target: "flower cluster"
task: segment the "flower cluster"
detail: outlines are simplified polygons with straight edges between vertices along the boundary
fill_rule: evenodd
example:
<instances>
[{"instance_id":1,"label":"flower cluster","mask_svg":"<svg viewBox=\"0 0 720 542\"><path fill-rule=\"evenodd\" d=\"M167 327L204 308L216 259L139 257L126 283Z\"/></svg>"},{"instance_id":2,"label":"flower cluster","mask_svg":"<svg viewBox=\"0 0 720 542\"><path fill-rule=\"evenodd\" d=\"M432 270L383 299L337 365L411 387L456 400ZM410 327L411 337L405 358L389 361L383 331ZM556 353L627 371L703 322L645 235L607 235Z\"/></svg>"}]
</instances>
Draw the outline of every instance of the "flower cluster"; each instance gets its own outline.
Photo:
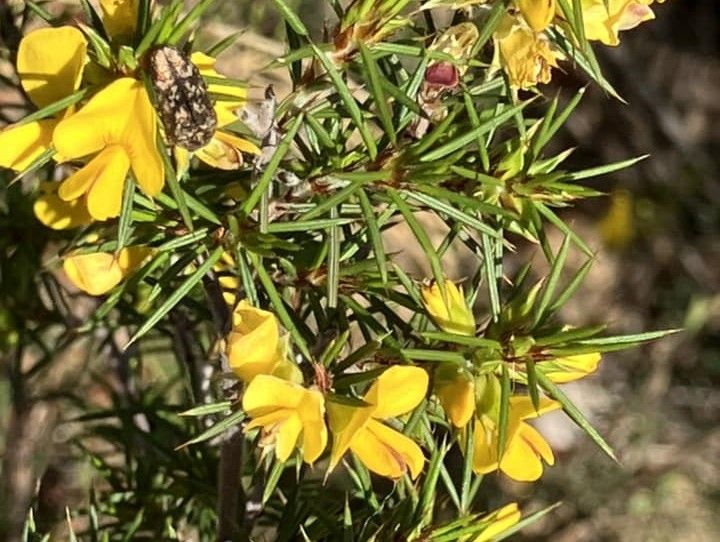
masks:
<instances>
[{"instance_id":1,"label":"flower cluster","mask_svg":"<svg viewBox=\"0 0 720 542\"><path fill-rule=\"evenodd\" d=\"M233 311L233 329L227 339L230 368L248 385L242 406L253 420L247 428L263 427L267 443L274 443L279 460L286 461L302 435L303 458L312 464L322 453L327 443L327 432L324 418L327 411L333 443L328 470L332 470L349 449L372 471L391 478L397 478L407 471L414 479L422 472L424 457L417 444L381 421L396 418L413 410L428 395L429 375L426 369L412 366L394 365L385 370L361 397L342 399L317 386L304 388L301 370L289 359L287 342L280 339L277 320L272 313L252 306L244 299ZM513 479L521 481L536 481L542 474L542 459L551 466L555 460L547 441L525 421L561 407L557 401L541 398L536 406L528 395L515 395L509 398L509 412L504 453L498 458L498 418L500 402L498 363L484 363L462 369L440 365L434 372L434 395L443 407L451 424L462 430L474 419L474 469L479 473L487 473L499 469ZM422 293L428 312L439 327L447 333L475 336L475 324L471 309L466 303L461 288L446 280L443 293L438 284L425 287ZM596 370L600 360L599 353L544 359L536 365L552 382L563 383L583 378ZM522 368L516 368L514 378L521 383L528 383Z\"/></svg>"},{"instance_id":2,"label":"flower cluster","mask_svg":"<svg viewBox=\"0 0 720 542\"><path fill-rule=\"evenodd\" d=\"M17 58L17 69L22 87L34 105L47 114L36 120L25 120L0 131L0 166L21 172L26 171L50 155L70 173L62 182L43 182L41 194L34 203L35 216L46 226L60 230L85 226L95 221L104 221L120 216L126 182L135 182L143 193L152 198L162 191L167 174L161 142L163 135L140 68L132 69L118 57L109 67L90 54L90 43L82 30L69 26L35 29L20 41ZM236 112L246 101L246 88L230 83L212 82L208 91L223 96L214 105L218 120L217 129L209 143L194 153L198 159L214 168L227 170L238 169L243 163L243 153L259 154L258 146L228 130L227 126L237 119ZM64 268L70 279L78 288L92 295L100 295L109 291L145 259L128 255L150 253L144 247L133 247L114 254L99 252L67 256ZM102 0L101 4L105 31L113 44L124 47L135 31L138 3L133 0ZM191 59L202 75L217 81L224 77L215 70L215 58L201 52L194 52ZM190 154L177 146L174 150L178 174L187 169Z\"/></svg>"},{"instance_id":3,"label":"flower cluster","mask_svg":"<svg viewBox=\"0 0 720 542\"><path fill-rule=\"evenodd\" d=\"M487 473L498 469L517 481L535 481L542 475L542 460L551 465L555 462L552 450L538 431L524 421L561 407L557 401L541 398L535 405L528 394L514 395L509 398L506 438L504 443L499 443L500 382L498 378L504 365L511 368L513 380L521 384L528 384L527 374L519 364L538 358L535 368L556 383L565 383L580 379L594 372L600 361L600 353L548 358L541 350L528 352L525 358L515 358L511 361L504 361L502 352L486 352L473 358L473 362L463 367L450 367L441 364L435 371L435 393L453 426L463 430L473 419L473 467L477 473ZM472 337L476 336L474 316L464 297L462 289L447 279L442 285L435 283L425 286L422 291L423 300L429 315L439 328L448 333ZM498 458L499 449L504 449L504 453Z\"/></svg>"},{"instance_id":4,"label":"flower cluster","mask_svg":"<svg viewBox=\"0 0 720 542\"><path fill-rule=\"evenodd\" d=\"M519 89L528 89L551 81L553 68L559 68L559 62L565 58L565 54L555 43L555 35L568 36L572 34L570 22L575 16L572 10L573 2L567 2L569 11L560 10L557 0L514 0L501 18L493 34L495 47L494 68L504 70L512 87ZM655 17L650 5L656 0L581 0L583 33L586 39L613 46L619 45L619 32L633 28ZM462 23L447 30L448 34L463 34L467 39L469 31L477 39L477 31ZM467 62L470 58L466 55L452 55L457 61ZM480 0L479 4L492 4L491 0Z\"/></svg>"}]
</instances>

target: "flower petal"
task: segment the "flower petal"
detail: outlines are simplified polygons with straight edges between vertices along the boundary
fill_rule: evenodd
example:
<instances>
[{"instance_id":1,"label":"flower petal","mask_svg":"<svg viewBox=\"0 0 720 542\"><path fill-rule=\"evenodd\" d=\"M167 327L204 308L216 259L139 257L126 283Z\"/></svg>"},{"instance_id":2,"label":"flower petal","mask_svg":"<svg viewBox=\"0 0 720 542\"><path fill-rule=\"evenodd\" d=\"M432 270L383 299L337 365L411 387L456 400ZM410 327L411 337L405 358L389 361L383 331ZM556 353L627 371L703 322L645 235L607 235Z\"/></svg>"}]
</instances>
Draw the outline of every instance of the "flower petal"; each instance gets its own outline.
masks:
<instances>
[{"instance_id":1,"label":"flower petal","mask_svg":"<svg viewBox=\"0 0 720 542\"><path fill-rule=\"evenodd\" d=\"M87 208L90 215L97 220L106 220L113 217L119 216L121 210L123 189L129 167L129 159L122 147L113 144L102 151L85 166L76 172L63 182L59 189L59 197L67 202L87 194Z\"/></svg>"},{"instance_id":2,"label":"flower petal","mask_svg":"<svg viewBox=\"0 0 720 542\"><path fill-rule=\"evenodd\" d=\"M80 158L102 150L107 144L122 144L129 119L135 115L134 109L137 93L142 84L131 78L122 78L115 81L97 93L77 112L69 117L62 120L57 126L53 134L53 144L60 154L67 160Z\"/></svg>"},{"instance_id":3,"label":"flower petal","mask_svg":"<svg viewBox=\"0 0 720 542\"><path fill-rule=\"evenodd\" d=\"M245 104L247 95L247 88L235 85L224 85L220 83L210 83L208 86L208 92L219 94L228 97L217 101L214 107L217 117L219 127L225 126L239 119L235 111ZM224 77L214 69L216 59L201 52L194 52L191 56L191 60L196 66L202 75L221 78ZM237 100L231 98L236 96Z\"/></svg>"},{"instance_id":4,"label":"flower petal","mask_svg":"<svg viewBox=\"0 0 720 542\"><path fill-rule=\"evenodd\" d=\"M276 456L281 462L285 462L290 457L296 446L298 438L303 428L299 415L293 412L286 420L279 424L276 436Z\"/></svg>"},{"instance_id":5,"label":"flower petal","mask_svg":"<svg viewBox=\"0 0 720 542\"><path fill-rule=\"evenodd\" d=\"M571 356L561 357L551 360L541 362L537 365L550 380L555 383L565 383L577 380L586 376L596 371L601 359L601 354L597 352Z\"/></svg>"},{"instance_id":6,"label":"flower petal","mask_svg":"<svg viewBox=\"0 0 720 542\"><path fill-rule=\"evenodd\" d=\"M444 284L445 292L445 298L439 284L435 282L428 286L424 286L421 291L424 306L436 324L445 332L471 336L475 334L475 320L471 308L467 305L461 288L458 288L451 280L445 280Z\"/></svg>"},{"instance_id":7,"label":"flower petal","mask_svg":"<svg viewBox=\"0 0 720 542\"><path fill-rule=\"evenodd\" d=\"M398 416L411 410L419 404L426 394L429 380L426 371L418 367L395 365L386 370L375 382L365 395L364 400L369 403L375 405L374 418L383 419Z\"/></svg>"},{"instance_id":8,"label":"flower petal","mask_svg":"<svg viewBox=\"0 0 720 542\"><path fill-rule=\"evenodd\" d=\"M228 353L230 366L239 377L247 382L253 379L258 374L268 374L272 372L276 363L282 359L279 349L279 330L276 318L272 313L252 306L244 299L237 306L233 313L233 329L228 338Z\"/></svg>"},{"instance_id":9,"label":"flower petal","mask_svg":"<svg viewBox=\"0 0 720 542\"><path fill-rule=\"evenodd\" d=\"M333 435L333 444L328 469L328 473L334 469L359 433L370 420L374 410L372 404L366 407L350 405L329 400L327 404L329 422L331 431Z\"/></svg>"},{"instance_id":10,"label":"flower petal","mask_svg":"<svg viewBox=\"0 0 720 542\"><path fill-rule=\"evenodd\" d=\"M302 386L268 375L261 374L254 378L245 391L242 401L243 408L252 418L280 409L296 409L305 396L305 390Z\"/></svg>"},{"instance_id":11,"label":"flower petal","mask_svg":"<svg viewBox=\"0 0 720 542\"><path fill-rule=\"evenodd\" d=\"M63 269L72 283L80 289L92 295L101 295L109 291L122 281L123 274L114 255L107 253L94 253L69 256L63 261Z\"/></svg>"},{"instance_id":12,"label":"flower petal","mask_svg":"<svg viewBox=\"0 0 720 542\"><path fill-rule=\"evenodd\" d=\"M540 398L537 411L532 402L531 396L519 395L510 397L510 418L521 420L535 418L545 413L561 408L560 402L545 398Z\"/></svg>"},{"instance_id":13,"label":"flower petal","mask_svg":"<svg viewBox=\"0 0 720 542\"><path fill-rule=\"evenodd\" d=\"M131 272L141 266L144 261L152 252L151 248L144 246L131 246L129 247L125 247L118 253L117 258L118 264L125 277Z\"/></svg>"},{"instance_id":14,"label":"flower petal","mask_svg":"<svg viewBox=\"0 0 720 542\"><path fill-rule=\"evenodd\" d=\"M65 159L74 159L89 155L101 150L109 145L121 145L125 150L130 160L130 164L138 184L147 195L154 196L160 192L164 183L164 164L156 146L157 118L145 88L142 83L131 78L122 78L115 81L93 96L83 108L58 124L53 134L53 143L59 154Z\"/></svg>"},{"instance_id":15,"label":"flower petal","mask_svg":"<svg viewBox=\"0 0 720 542\"><path fill-rule=\"evenodd\" d=\"M303 458L306 463L312 464L323 452L327 445L328 438L327 429L324 418L325 409L324 404L324 397L319 391L313 390L306 390L306 394L298 409L300 418L302 422L303 431L302 435L303 441Z\"/></svg>"},{"instance_id":16,"label":"flower petal","mask_svg":"<svg viewBox=\"0 0 720 542\"><path fill-rule=\"evenodd\" d=\"M555 460L554 455L550 446L543 436L533 427L526 423L522 423L517 433L516 438L522 438L534 451L540 457L549 465L554 465Z\"/></svg>"},{"instance_id":17,"label":"flower petal","mask_svg":"<svg viewBox=\"0 0 720 542\"><path fill-rule=\"evenodd\" d=\"M499 467L501 471L511 478L517 481L525 481L529 482L539 479L543 471L542 461L533 448L525 439L521 438L518 431L515 438L509 439L504 451ZM528 425L523 423L524 427Z\"/></svg>"},{"instance_id":18,"label":"flower petal","mask_svg":"<svg viewBox=\"0 0 720 542\"><path fill-rule=\"evenodd\" d=\"M518 507L517 503L510 503L495 511L482 519L483 522L489 522L489 524L473 542L488 542L501 533L519 522L521 517L521 513Z\"/></svg>"},{"instance_id":19,"label":"flower petal","mask_svg":"<svg viewBox=\"0 0 720 542\"><path fill-rule=\"evenodd\" d=\"M140 82L135 82L131 118L123 135L123 143L129 155L132 169L138 184L145 194L152 197L160 193L164 185L164 166L161 155L156 143L157 131L157 116L144 86Z\"/></svg>"},{"instance_id":20,"label":"flower petal","mask_svg":"<svg viewBox=\"0 0 720 542\"><path fill-rule=\"evenodd\" d=\"M497 434L495 424L486 416L482 416L481 419L476 419L474 428L473 453L473 469L476 473L481 474L492 472L498 468L497 451L498 447L497 438Z\"/></svg>"},{"instance_id":21,"label":"flower petal","mask_svg":"<svg viewBox=\"0 0 720 542\"><path fill-rule=\"evenodd\" d=\"M420 448L416 443L406 436L374 420L370 420L366 428L362 430L352 442L351 449L365 465L368 469L382 476L393 478L398 478L409 470L411 478L415 479L421 473L424 463L424 457Z\"/></svg>"},{"instance_id":22,"label":"flower petal","mask_svg":"<svg viewBox=\"0 0 720 542\"><path fill-rule=\"evenodd\" d=\"M475 410L475 390L474 381L467 375L463 373L458 373L453 379L440 382L435 385L435 392L447 416L455 427L462 428L469 422L472 417Z\"/></svg>"},{"instance_id":23,"label":"flower petal","mask_svg":"<svg viewBox=\"0 0 720 542\"><path fill-rule=\"evenodd\" d=\"M53 131L58 122L56 119L44 119L17 126L10 126L0 132L0 166L12 169L16 171L22 171L26 169L44 152L51 147Z\"/></svg>"},{"instance_id":24,"label":"flower petal","mask_svg":"<svg viewBox=\"0 0 720 542\"><path fill-rule=\"evenodd\" d=\"M217 130L209 143L196 151L195 155L202 161L207 164L218 169L229 170L238 169L243 163L243 158L241 152L256 154L260 154L260 149L249 141L240 137Z\"/></svg>"},{"instance_id":25,"label":"flower petal","mask_svg":"<svg viewBox=\"0 0 720 542\"><path fill-rule=\"evenodd\" d=\"M109 36L113 38L124 37L130 37L134 33L138 14L138 0L99 0L103 15L103 25Z\"/></svg>"},{"instance_id":26,"label":"flower petal","mask_svg":"<svg viewBox=\"0 0 720 542\"><path fill-rule=\"evenodd\" d=\"M80 198L69 201L62 200L54 191L51 190L37 198L33 206L33 210L37 219L46 226L58 230L73 228L90 224L93 220L88 211L84 198ZM53 185L58 183L47 183Z\"/></svg>"},{"instance_id":27,"label":"flower petal","mask_svg":"<svg viewBox=\"0 0 720 542\"><path fill-rule=\"evenodd\" d=\"M17 58L17 67L22 86L35 105L42 108L73 93L79 87L86 58L87 43L83 35L78 29L67 25L53 28L40 28L29 33L20 42Z\"/></svg>"}]
</instances>

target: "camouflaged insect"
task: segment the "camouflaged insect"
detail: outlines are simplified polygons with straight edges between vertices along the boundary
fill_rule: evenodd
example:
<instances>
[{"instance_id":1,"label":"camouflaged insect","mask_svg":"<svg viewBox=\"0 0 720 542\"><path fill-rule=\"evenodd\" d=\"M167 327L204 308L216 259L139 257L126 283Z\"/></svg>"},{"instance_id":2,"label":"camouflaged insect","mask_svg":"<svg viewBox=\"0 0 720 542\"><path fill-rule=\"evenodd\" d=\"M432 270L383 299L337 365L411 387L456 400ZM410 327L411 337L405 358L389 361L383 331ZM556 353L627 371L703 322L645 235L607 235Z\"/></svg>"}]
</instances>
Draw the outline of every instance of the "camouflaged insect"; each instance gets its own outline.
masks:
<instances>
[{"instance_id":1,"label":"camouflaged insect","mask_svg":"<svg viewBox=\"0 0 720 542\"><path fill-rule=\"evenodd\" d=\"M185 54L176 48L164 45L152 50L149 55L149 71L157 102L157 110L164 126L167 139L172 144L193 151L205 146L211 140L217 125L217 118L211 102L205 82L196 67Z\"/></svg>"}]
</instances>

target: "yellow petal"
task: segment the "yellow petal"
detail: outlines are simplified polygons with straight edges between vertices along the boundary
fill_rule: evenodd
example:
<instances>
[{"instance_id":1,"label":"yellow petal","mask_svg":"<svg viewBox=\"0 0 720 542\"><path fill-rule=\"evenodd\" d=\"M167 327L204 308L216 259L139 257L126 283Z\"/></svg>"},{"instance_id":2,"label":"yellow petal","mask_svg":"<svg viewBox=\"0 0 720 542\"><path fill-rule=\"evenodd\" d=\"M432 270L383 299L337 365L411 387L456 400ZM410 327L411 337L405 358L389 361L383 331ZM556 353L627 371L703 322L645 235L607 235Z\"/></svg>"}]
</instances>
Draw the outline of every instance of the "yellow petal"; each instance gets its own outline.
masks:
<instances>
[{"instance_id":1,"label":"yellow petal","mask_svg":"<svg viewBox=\"0 0 720 542\"><path fill-rule=\"evenodd\" d=\"M411 478L416 479L422 470L424 462L422 451L416 443L404 435L374 420L370 420L367 425L352 442L351 449L369 470L383 476L391 478L398 478L409 470Z\"/></svg>"},{"instance_id":2,"label":"yellow petal","mask_svg":"<svg viewBox=\"0 0 720 542\"><path fill-rule=\"evenodd\" d=\"M373 384L363 399L368 403L375 405L374 418L382 419L399 416L415 408L426 395L429 380L426 371L418 367L395 365L386 370Z\"/></svg>"},{"instance_id":3,"label":"yellow petal","mask_svg":"<svg viewBox=\"0 0 720 542\"><path fill-rule=\"evenodd\" d=\"M67 25L53 28L43 28L32 31L21 40L18 51L17 67L22 86L30 98L38 107L42 108L71 94L79 88L86 57L87 43L83 35L78 29Z\"/></svg>"},{"instance_id":4,"label":"yellow petal","mask_svg":"<svg viewBox=\"0 0 720 542\"><path fill-rule=\"evenodd\" d=\"M521 436L526 432L522 429L515 434L515 438L511 438L506 445L499 467L501 471L514 480L530 482L539 479L543 471L543 467L540 457L535 450L526 439ZM525 427L529 427L526 423L521 423Z\"/></svg>"},{"instance_id":5,"label":"yellow petal","mask_svg":"<svg viewBox=\"0 0 720 542\"><path fill-rule=\"evenodd\" d=\"M543 34L538 34L520 25L514 23L512 17L507 16L501 25L504 31L495 33L500 63L507 74L512 87L523 89L531 88L541 83L548 83L551 79L551 68L556 67L558 59L563 58L561 54L553 50L550 44Z\"/></svg>"},{"instance_id":6,"label":"yellow petal","mask_svg":"<svg viewBox=\"0 0 720 542\"><path fill-rule=\"evenodd\" d=\"M164 166L155 142L156 134L156 116L143 84L131 78L122 78L115 81L92 97L84 107L58 124L53 134L53 143L59 154L65 159L75 159L95 153L110 145L121 145L129 157L132 170L141 189L149 196L156 196L160 191L164 183Z\"/></svg>"},{"instance_id":7,"label":"yellow petal","mask_svg":"<svg viewBox=\"0 0 720 542\"><path fill-rule=\"evenodd\" d=\"M115 144L106 148L94 158L85 166L72 175L61 184L58 192L61 199L69 202L87 194L87 211L96 220L106 220L113 217L119 216L121 208L123 189L129 167L129 159L123 148Z\"/></svg>"},{"instance_id":8,"label":"yellow petal","mask_svg":"<svg viewBox=\"0 0 720 542\"><path fill-rule=\"evenodd\" d=\"M463 295L462 288L458 288L452 281L446 280L444 284L446 298L444 299L439 285L434 282L428 286L423 286L421 292L424 304L426 309L436 324L445 332L471 336L475 334L475 320L471 309L467 304Z\"/></svg>"},{"instance_id":9,"label":"yellow petal","mask_svg":"<svg viewBox=\"0 0 720 542\"><path fill-rule=\"evenodd\" d=\"M606 45L615 46L619 44L619 31L631 29L643 22L654 18L654 14L648 6L649 2L632 0L582 0L584 30L587 39L600 41Z\"/></svg>"},{"instance_id":10,"label":"yellow petal","mask_svg":"<svg viewBox=\"0 0 720 542\"><path fill-rule=\"evenodd\" d=\"M53 131L58 121L54 119L44 119L22 125L8 127L0 132L0 166L12 169L16 171L22 171L28 168L41 154L51 147Z\"/></svg>"},{"instance_id":11,"label":"yellow petal","mask_svg":"<svg viewBox=\"0 0 720 542\"><path fill-rule=\"evenodd\" d=\"M520 420L535 418L545 413L561 408L560 402L545 398L540 398L537 411L532 402L530 396L519 395L510 397L510 418L514 418Z\"/></svg>"},{"instance_id":12,"label":"yellow petal","mask_svg":"<svg viewBox=\"0 0 720 542\"><path fill-rule=\"evenodd\" d=\"M293 413L278 426L278 430L276 434L276 455L279 461L285 462L289 458L296 446L298 438L303 428L300 418L297 413Z\"/></svg>"},{"instance_id":13,"label":"yellow petal","mask_svg":"<svg viewBox=\"0 0 720 542\"><path fill-rule=\"evenodd\" d=\"M345 404L330 400L327 404L329 422L331 431L333 435L333 444L328 468L328 472L332 471L337 465L356 437L370 420L374 409L372 405L363 407Z\"/></svg>"},{"instance_id":14,"label":"yellow petal","mask_svg":"<svg viewBox=\"0 0 720 542\"><path fill-rule=\"evenodd\" d=\"M134 33L138 14L138 0L100 0L100 5L103 15L103 24L109 36L113 38L124 37L130 37Z\"/></svg>"},{"instance_id":15,"label":"yellow petal","mask_svg":"<svg viewBox=\"0 0 720 542\"><path fill-rule=\"evenodd\" d=\"M73 228L90 224L93 220L88 211L84 198L80 198L67 202L63 200L54 191L48 191L36 200L33 207L34 214L39 221L50 228L58 230Z\"/></svg>"},{"instance_id":16,"label":"yellow petal","mask_svg":"<svg viewBox=\"0 0 720 542\"><path fill-rule=\"evenodd\" d=\"M124 136L122 143L129 155L132 169L137 183L145 194L152 197L160 193L164 185L164 165L156 143L157 131L157 117L144 85L136 81L133 88L134 94L133 107Z\"/></svg>"},{"instance_id":17,"label":"yellow petal","mask_svg":"<svg viewBox=\"0 0 720 542\"><path fill-rule=\"evenodd\" d=\"M526 423L522 423L515 437L524 441L533 449L534 453L543 459L550 466L554 465L554 455L549 444L539 432L532 426Z\"/></svg>"},{"instance_id":18,"label":"yellow petal","mask_svg":"<svg viewBox=\"0 0 720 542\"><path fill-rule=\"evenodd\" d=\"M233 329L228 338L228 353L230 366L241 379L248 382L259 374L271 374L277 362L283 359L279 352L279 330L276 318L272 313L253 307L246 299L238 303L233 313Z\"/></svg>"},{"instance_id":19,"label":"yellow petal","mask_svg":"<svg viewBox=\"0 0 720 542\"><path fill-rule=\"evenodd\" d=\"M498 468L497 452L498 446L496 428L495 424L486 416L481 416L481 418L475 420L473 440L473 469L476 473L481 474L492 472Z\"/></svg>"},{"instance_id":20,"label":"yellow petal","mask_svg":"<svg viewBox=\"0 0 720 542\"><path fill-rule=\"evenodd\" d=\"M455 427L462 428L469 422L472 417L475 410L475 388L473 380L467 375L463 373L459 373L454 379L440 383L435 385L435 392L442 406L451 422Z\"/></svg>"},{"instance_id":21,"label":"yellow petal","mask_svg":"<svg viewBox=\"0 0 720 542\"><path fill-rule=\"evenodd\" d=\"M487 542L491 540L496 536L518 523L521 517L521 513L518 507L517 503L510 503L486 516L481 520L490 524L482 531L478 537L474 539L474 542Z\"/></svg>"},{"instance_id":22,"label":"yellow petal","mask_svg":"<svg viewBox=\"0 0 720 542\"><path fill-rule=\"evenodd\" d=\"M593 353L562 357L538 363L537 367L554 383L565 383L577 380L586 376L596 371L601 359L600 353Z\"/></svg>"},{"instance_id":23,"label":"yellow petal","mask_svg":"<svg viewBox=\"0 0 720 542\"><path fill-rule=\"evenodd\" d=\"M242 401L243 409L252 417L261 416L280 409L291 409L295 410L303 399L306 391L302 386L268 375L261 374L254 378L245 391Z\"/></svg>"},{"instance_id":24,"label":"yellow petal","mask_svg":"<svg viewBox=\"0 0 720 542\"><path fill-rule=\"evenodd\" d=\"M228 142L228 138L233 138L239 141L244 142L241 138L236 137L217 131L208 144L196 151L195 155L203 162L215 168L225 170L232 170L239 169L243 163L243 158L241 152L234 146L232 142Z\"/></svg>"},{"instance_id":25,"label":"yellow petal","mask_svg":"<svg viewBox=\"0 0 720 542\"><path fill-rule=\"evenodd\" d=\"M123 278L123 274L114 255L107 253L94 253L69 256L63 261L63 269L72 283L80 289L92 295L102 295L116 286Z\"/></svg>"},{"instance_id":26,"label":"yellow petal","mask_svg":"<svg viewBox=\"0 0 720 542\"><path fill-rule=\"evenodd\" d=\"M133 271L142 265L144 261L152 252L151 248L143 246L133 246L129 247L124 247L117 255L117 262L124 276L126 276Z\"/></svg>"},{"instance_id":27,"label":"yellow petal","mask_svg":"<svg viewBox=\"0 0 720 542\"><path fill-rule=\"evenodd\" d=\"M302 422L303 458L306 463L313 464L320 456L326 447L328 438L327 429L324 418L325 409L324 404L324 397L319 391L313 390L306 390L305 396L299 406L298 410L300 418Z\"/></svg>"},{"instance_id":28,"label":"yellow petal","mask_svg":"<svg viewBox=\"0 0 720 542\"><path fill-rule=\"evenodd\" d=\"M218 83L211 83L207 86L209 92L223 95L223 99L217 101L214 107L217 117L219 127L223 127L239 119L235 111L245 104L247 93L247 89L236 85L225 85ZM191 57L191 60L196 66L202 75L213 77L225 77L214 69L216 59L201 52L194 52ZM231 98L236 96L237 100Z\"/></svg>"},{"instance_id":29,"label":"yellow petal","mask_svg":"<svg viewBox=\"0 0 720 542\"><path fill-rule=\"evenodd\" d=\"M556 8L555 0L517 0L518 7L522 13L523 17L533 31L539 32L547 28L554 17Z\"/></svg>"}]
</instances>

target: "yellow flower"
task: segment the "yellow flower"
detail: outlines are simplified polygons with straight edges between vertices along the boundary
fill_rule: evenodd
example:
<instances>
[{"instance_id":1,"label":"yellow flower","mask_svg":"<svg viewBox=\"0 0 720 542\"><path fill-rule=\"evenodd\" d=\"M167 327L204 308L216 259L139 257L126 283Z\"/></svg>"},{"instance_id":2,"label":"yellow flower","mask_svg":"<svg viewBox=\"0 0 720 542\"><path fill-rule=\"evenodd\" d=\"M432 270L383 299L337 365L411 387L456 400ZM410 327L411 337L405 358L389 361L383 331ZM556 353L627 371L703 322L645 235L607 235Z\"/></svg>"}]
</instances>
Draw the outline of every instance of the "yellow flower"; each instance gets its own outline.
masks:
<instances>
[{"instance_id":1,"label":"yellow flower","mask_svg":"<svg viewBox=\"0 0 720 542\"><path fill-rule=\"evenodd\" d=\"M233 327L227 339L227 351L230 367L244 382L250 382L256 377L261 374L281 376L294 381L301 381L301 376L296 365L287 359L286 352L287 348L280 340L278 321L273 313L254 307L245 299L238 303L233 313Z\"/></svg>"},{"instance_id":2,"label":"yellow flower","mask_svg":"<svg viewBox=\"0 0 720 542\"><path fill-rule=\"evenodd\" d=\"M436 282L422 287L421 292L424 304L426 309L436 324L445 332L471 336L475 335L475 321L471 309L467 304L463 294L462 287L458 288L452 281L445 280L444 286L446 296L444 300L440 287Z\"/></svg>"},{"instance_id":3,"label":"yellow flower","mask_svg":"<svg viewBox=\"0 0 720 542\"><path fill-rule=\"evenodd\" d=\"M654 19L654 14L649 6L654 0L582 0L583 20L585 34L588 40L598 40L607 45L615 46L619 44L619 31L631 29L648 20Z\"/></svg>"},{"instance_id":4,"label":"yellow flower","mask_svg":"<svg viewBox=\"0 0 720 542\"><path fill-rule=\"evenodd\" d=\"M234 85L226 85L218 83L208 83L208 92L224 95L222 99L217 100L214 107L218 121L218 128L210 142L202 148L197 150L195 154L199 159L211 166L219 169L228 170L238 169L242 165L243 161L241 152L259 154L260 150L257 146L247 140L220 129L238 120L236 111L246 103L247 93L245 88ZM219 78L224 77L214 69L216 59L201 52L194 52L191 57L192 62L196 65L201 74L205 76Z\"/></svg>"},{"instance_id":5,"label":"yellow flower","mask_svg":"<svg viewBox=\"0 0 720 542\"><path fill-rule=\"evenodd\" d=\"M498 54L497 61L507 73L512 88L528 89L540 83L548 83L551 79L551 69L558 66L557 61L562 58L561 54L553 50L546 37L542 34L536 33L522 24L516 18L506 15L495 33L496 50Z\"/></svg>"},{"instance_id":6,"label":"yellow flower","mask_svg":"<svg viewBox=\"0 0 720 542\"><path fill-rule=\"evenodd\" d=\"M529 396L515 396L510 398L509 413L507 428L507 437L502 458L498 461L498 429L496 420L484 414L475 420L473 469L480 474L488 473L498 469L514 480L521 481L536 481L541 475L543 470L542 459L549 465L554 465L554 456L549 445L538 431L523 421L528 419L537 417L549 411L560 408L559 402L541 398L538 411L536 411Z\"/></svg>"},{"instance_id":7,"label":"yellow flower","mask_svg":"<svg viewBox=\"0 0 720 542\"><path fill-rule=\"evenodd\" d=\"M22 87L35 105L42 108L51 104L75 92L79 87L86 58L87 43L83 35L78 29L66 25L55 28L43 28L30 32L20 42L17 58L17 69ZM0 132L0 166L19 171L24 170L51 146L53 131L58 122L58 118L47 118L36 121L9 127Z\"/></svg>"},{"instance_id":8,"label":"yellow flower","mask_svg":"<svg viewBox=\"0 0 720 542\"><path fill-rule=\"evenodd\" d=\"M483 523L487 523L487 525L478 537L474 538L472 542L489 542L496 536L501 534L514 525L517 524L521 517L521 513L517 503L510 503L492 512L480 520Z\"/></svg>"},{"instance_id":9,"label":"yellow flower","mask_svg":"<svg viewBox=\"0 0 720 542\"><path fill-rule=\"evenodd\" d=\"M462 428L470 421L475 410L475 382L469 374L447 364L442 364L435 372L434 391L442 406L447 416L455 427Z\"/></svg>"},{"instance_id":10,"label":"yellow flower","mask_svg":"<svg viewBox=\"0 0 720 542\"><path fill-rule=\"evenodd\" d=\"M252 420L246 427L246 431L260 426L274 445L277 458L283 462L288 459L297 445L298 439L302 437L303 460L311 465L321 455L327 444L327 430L324 420L324 397L319 391L306 389L301 385L268 375L258 375L248 386L242 400L243 409Z\"/></svg>"},{"instance_id":11,"label":"yellow flower","mask_svg":"<svg viewBox=\"0 0 720 542\"><path fill-rule=\"evenodd\" d=\"M367 406L352 406L337 402L329 402L328 409L331 429L334 439L328 471L332 471L349 448L369 470L385 477L398 478L409 469L411 478L415 479L422 471L424 460L423 452L414 441L379 421L399 416L412 410L417 406L426 394L428 383L427 373L421 368L409 366L393 366L384 372L368 390L363 399Z\"/></svg>"},{"instance_id":12,"label":"yellow flower","mask_svg":"<svg viewBox=\"0 0 720 542\"><path fill-rule=\"evenodd\" d=\"M549 26L555 15L556 7L556 0L517 0L518 7L523 17L533 31L538 32L542 31Z\"/></svg>"},{"instance_id":13,"label":"yellow flower","mask_svg":"<svg viewBox=\"0 0 720 542\"><path fill-rule=\"evenodd\" d=\"M47 227L58 230L73 228L90 224L93 220L88 211L87 206L84 200L80 199L67 202L61 199L57 193L58 183L50 182L46 182L41 185L43 193L35 202L33 208L34 213L37 219Z\"/></svg>"},{"instance_id":14,"label":"yellow flower","mask_svg":"<svg viewBox=\"0 0 720 542\"><path fill-rule=\"evenodd\" d=\"M561 357L550 360L539 362L535 367L542 371L552 382L559 383L566 383L580 379L596 371L601 359L601 354L597 352L592 353Z\"/></svg>"},{"instance_id":15,"label":"yellow flower","mask_svg":"<svg viewBox=\"0 0 720 542\"><path fill-rule=\"evenodd\" d=\"M142 263L151 252L150 248L137 246L122 248L117 255L103 252L72 255L64 259L63 268L71 282L80 289L92 295L101 295L109 291L122 281L126 276L142 264Z\"/></svg>"},{"instance_id":16,"label":"yellow flower","mask_svg":"<svg viewBox=\"0 0 720 542\"><path fill-rule=\"evenodd\" d=\"M100 0L100 5L103 15L103 25L109 36L116 39L123 38L127 39L134 34L138 15L138 0Z\"/></svg>"},{"instance_id":17,"label":"yellow flower","mask_svg":"<svg viewBox=\"0 0 720 542\"><path fill-rule=\"evenodd\" d=\"M97 153L91 161L63 182L59 190L59 197L67 202L85 196L90 215L97 220L104 220L120 215L124 183L130 168L143 192L152 197L160 192L164 183L164 166L156 144L156 115L143 84L133 78L122 78L115 81L92 97L81 110L57 124L53 134L53 143L59 154L66 160L78 159Z\"/></svg>"}]
</instances>

